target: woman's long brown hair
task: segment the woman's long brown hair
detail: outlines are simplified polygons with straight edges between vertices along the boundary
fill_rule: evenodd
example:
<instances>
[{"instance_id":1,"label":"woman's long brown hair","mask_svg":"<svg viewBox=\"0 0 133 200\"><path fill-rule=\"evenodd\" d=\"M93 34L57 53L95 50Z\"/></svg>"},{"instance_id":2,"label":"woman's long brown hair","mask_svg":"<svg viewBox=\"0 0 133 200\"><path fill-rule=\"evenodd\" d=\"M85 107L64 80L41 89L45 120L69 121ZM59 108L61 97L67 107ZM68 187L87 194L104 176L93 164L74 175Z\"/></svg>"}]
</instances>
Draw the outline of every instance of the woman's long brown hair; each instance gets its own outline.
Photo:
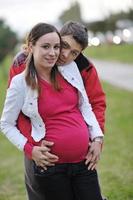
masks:
<instances>
[{"instance_id":1,"label":"woman's long brown hair","mask_svg":"<svg viewBox=\"0 0 133 200\"><path fill-rule=\"evenodd\" d=\"M59 35L60 41L61 39L60 35L59 33L55 27L51 25L44 23L40 23L33 27L27 38L27 45L28 47L31 42L33 46L34 45L40 37L48 33L55 32ZM39 91L38 78L36 68L35 68L33 55L30 52L26 60L26 72L25 77L27 85L31 87L31 89L35 90L35 89ZM57 80L57 74L59 73L56 65L54 66L53 67L51 73L51 81L53 85L53 86L56 90L60 90L60 88L59 84Z\"/></svg>"}]
</instances>

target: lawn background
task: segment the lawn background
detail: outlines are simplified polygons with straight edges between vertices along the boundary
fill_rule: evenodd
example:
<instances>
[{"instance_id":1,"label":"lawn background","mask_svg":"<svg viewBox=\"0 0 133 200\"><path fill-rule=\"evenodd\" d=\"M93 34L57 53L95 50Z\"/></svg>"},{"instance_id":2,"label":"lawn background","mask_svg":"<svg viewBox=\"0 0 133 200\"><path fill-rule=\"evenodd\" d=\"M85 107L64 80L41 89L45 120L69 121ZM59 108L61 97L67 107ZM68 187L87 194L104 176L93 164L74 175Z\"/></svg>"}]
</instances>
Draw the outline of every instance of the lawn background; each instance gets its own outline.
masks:
<instances>
[{"instance_id":1,"label":"lawn background","mask_svg":"<svg viewBox=\"0 0 133 200\"><path fill-rule=\"evenodd\" d=\"M102 83L104 89L106 93L107 99L107 104L106 121L105 142L101 159L98 169L99 173L100 182L102 189L102 193L110 199L108 200L133 200L133 136L133 100L133 93L112 86L106 83ZM0 196L0 200L25 200L26 198L24 182L23 170L23 154L12 145L8 141L1 133L0 136ZM3 105L4 98L7 85L7 79L8 69L12 58L7 57L4 62L0 66L0 112L1 112Z\"/></svg>"},{"instance_id":2,"label":"lawn background","mask_svg":"<svg viewBox=\"0 0 133 200\"><path fill-rule=\"evenodd\" d=\"M127 45L129 44L117 45L111 45L107 44L109 45L103 45L96 47L92 46L87 48L85 51L85 53L87 56L99 59L108 60L119 61L123 63L126 63L133 64L133 44Z\"/></svg>"}]
</instances>

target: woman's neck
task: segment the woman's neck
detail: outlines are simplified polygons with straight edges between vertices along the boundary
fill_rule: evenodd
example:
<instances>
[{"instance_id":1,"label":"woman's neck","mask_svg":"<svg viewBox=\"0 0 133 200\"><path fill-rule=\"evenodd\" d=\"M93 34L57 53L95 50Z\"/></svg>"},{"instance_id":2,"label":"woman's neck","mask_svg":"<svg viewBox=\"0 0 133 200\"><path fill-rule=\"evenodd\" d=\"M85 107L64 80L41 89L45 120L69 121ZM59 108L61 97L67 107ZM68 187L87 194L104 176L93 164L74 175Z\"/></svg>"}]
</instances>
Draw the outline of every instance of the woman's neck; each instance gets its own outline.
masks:
<instances>
[{"instance_id":1,"label":"woman's neck","mask_svg":"<svg viewBox=\"0 0 133 200\"><path fill-rule=\"evenodd\" d=\"M51 70L53 69L46 68L48 69L38 70L37 69L37 73L40 78L48 82L49 83L51 83Z\"/></svg>"}]
</instances>

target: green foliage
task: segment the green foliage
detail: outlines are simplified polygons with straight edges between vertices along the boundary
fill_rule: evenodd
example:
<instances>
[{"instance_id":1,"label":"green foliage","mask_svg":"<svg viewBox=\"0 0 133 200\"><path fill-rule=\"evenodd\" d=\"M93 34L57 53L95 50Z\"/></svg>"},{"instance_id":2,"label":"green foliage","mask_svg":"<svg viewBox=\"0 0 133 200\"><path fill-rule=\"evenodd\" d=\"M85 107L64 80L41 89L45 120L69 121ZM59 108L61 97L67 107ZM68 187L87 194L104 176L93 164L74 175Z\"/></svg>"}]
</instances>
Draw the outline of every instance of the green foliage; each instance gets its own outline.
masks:
<instances>
[{"instance_id":1,"label":"green foliage","mask_svg":"<svg viewBox=\"0 0 133 200\"><path fill-rule=\"evenodd\" d=\"M117 29L117 21L122 20L128 19L129 20L133 21L133 9L128 9L130 10L126 12L122 12L114 14L112 13L107 17L103 20L101 21L97 21L89 23L85 23L82 18L81 15L81 13L80 6L78 2L74 2L69 9L65 10L60 16L59 18L63 25L66 21L72 20L80 22L86 25L87 29L93 32L93 33L100 32L104 33L108 31L109 30L113 32Z\"/></svg>"},{"instance_id":2,"label":"green foliage","mask_svg":"<svg viewBox=\"0 0 133 200\"><path fill-rule=\"evenodd\" d=\"M132 56L133 49L133 45L128 45L125 44L121 45L103 45L96 47L89 47L85 50L85 54L89 57L91 57L99 59L111 60L123 62L128 63L133 63L133 54Z\"/></svg>"},{"instance_id":3,"label":"green foliage","mask_svg":"<svg viewBox=\"0 0 133 200\"><path fill-rule=\"evenodd\" d=\"M132 8L130 9L126 12L112 13L105 18L105 19L101 21L89 22L88 23L83 21L81 14L80 5L76 0L71 6L70 8L66 10L61 14L59 18L63 25L66 21L72 20L80 22L86 25L87 29L93 32L93 33L100 32L104 33L108 31L109 30L113 32L117 29L117 21L121 20L125 20L127 19L133 21L133 10Z\"/></svg>"},{"instance_id":4,"label":"green foliage","mask_svg":"<svg viewBox=\"0 0 133 200\"><path fill-rule=\"evenodd\" d=\"M63 25L66 21L72 20L75 21L82 22L81 15L80 6L78 2L75 2L75 3L71 5L71 7L67 10L64 11L59 18Z\"/></svg>"},{"instance_id":5,"label":"green foliage","mask_svg":"<svg viewBox=\"0 0 133 200\"><path fill-rule=\"evenodd\" d=\"M108 31L109 30L113 32L117 29L117 24L116 22L120 20L124 20L127 19L133 21L133 9L131 9L127 12L122 12L114 14L111 14L103 20L102 21L98 21L90 23L86 23L86 28L87 26L88 30L90 30L95 33L98 32L102 32L104 33Z\"/></svg>"},{"instance_id":6,"label":"green foliage","mask_svg":"<svg viewBox=\"0 0 133 200\"><path fill-rule=\"evenodd\" d=\"M9 26L7 26L3 20L0 20L0 63L8 53L12 52L14 48L18 42L18 40L17 36L15 32L11 30Z\"/></svg>"},{"instance_id":7,"label":"green foliage","mask_svg":"<svg viewBox=\"0 0 133 200\"><path fill-rule=\"evenodd\" d=\"M107 28L106 27L106 23L103 21L96 21L98 22L87 23L86 26L88 30L93 31L93 33L100 32L106 32Z\"/></svg>"}]
</instances>

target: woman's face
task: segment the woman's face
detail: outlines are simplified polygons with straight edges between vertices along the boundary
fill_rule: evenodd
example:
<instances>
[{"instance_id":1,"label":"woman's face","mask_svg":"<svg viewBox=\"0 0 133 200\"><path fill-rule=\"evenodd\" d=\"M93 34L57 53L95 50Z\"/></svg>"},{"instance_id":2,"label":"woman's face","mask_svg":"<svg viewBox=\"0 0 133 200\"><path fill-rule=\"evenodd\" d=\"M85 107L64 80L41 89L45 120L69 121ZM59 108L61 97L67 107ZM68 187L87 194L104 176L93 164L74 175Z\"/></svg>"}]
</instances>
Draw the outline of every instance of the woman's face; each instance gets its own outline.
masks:
<instances>
[{"instance_id":1,"label":"woman's face","mask_svg":"<svg viewBox=\"0 0 133 200\"><path fill-rule=\"evenodd\" d=\"M60 52L60 39L57 33L55 32L51 32L53 33L49 33L42 36L38 39L35 45L31 45L31 49L33 54L34 62L36 69L40 69L42 70L48 68L50 69L51 68L54 66L59 56Z\"/></svg>"}]
</instances>

